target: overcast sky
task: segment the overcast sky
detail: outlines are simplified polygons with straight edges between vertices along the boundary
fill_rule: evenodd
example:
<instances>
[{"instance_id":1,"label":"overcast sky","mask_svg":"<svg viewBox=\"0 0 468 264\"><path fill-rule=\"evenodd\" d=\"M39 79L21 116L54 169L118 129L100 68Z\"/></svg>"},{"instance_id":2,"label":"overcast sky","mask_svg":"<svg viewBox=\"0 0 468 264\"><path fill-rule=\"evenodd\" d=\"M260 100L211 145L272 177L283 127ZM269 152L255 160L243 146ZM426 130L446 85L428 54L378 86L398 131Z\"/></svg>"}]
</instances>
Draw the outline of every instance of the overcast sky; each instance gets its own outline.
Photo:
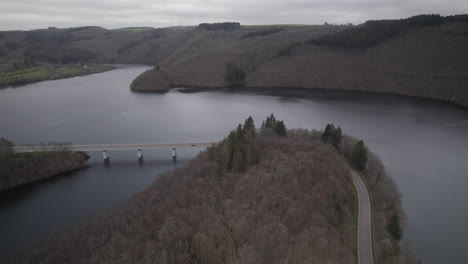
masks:
<instances>
[{"instance_id":1,"label":"overcast sky","mask_svg":"<svg viewBox=\"0 0 468 264\"><path fill-rule=\"evenodd\" d=\"M468 0L285 0L281 1L265 0L0 0L0 30L49 28L49 26L62 27L72 27L90 25L101 26L107 28L115 28L135 26L144 26L159 27L185 25L196 25L202 22L236 21L242 24L306 24L341 23L351 22L357 24L370 19L401 18L424 13L435 13L446 15L468 13Z\"/></svg>"}]
</instances>

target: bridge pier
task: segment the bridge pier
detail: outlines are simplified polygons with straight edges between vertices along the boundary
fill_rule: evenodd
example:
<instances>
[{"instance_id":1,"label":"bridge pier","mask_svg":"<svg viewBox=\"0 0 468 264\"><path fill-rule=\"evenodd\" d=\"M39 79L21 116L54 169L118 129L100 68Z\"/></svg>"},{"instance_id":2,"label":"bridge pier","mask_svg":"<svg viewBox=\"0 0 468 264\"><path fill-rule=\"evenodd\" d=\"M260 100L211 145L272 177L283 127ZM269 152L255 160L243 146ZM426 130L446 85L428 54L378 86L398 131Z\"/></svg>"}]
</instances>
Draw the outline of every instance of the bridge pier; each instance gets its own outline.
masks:
<instances>
[{"instance_id":1,"label":"bridge pier","mask_svg":"<svg viewBox=\"0 0 468 264\"><path fill-rule=\"evenodd\" d=\"M109 155L107 150L103 150L102 153L103 155L103 159L106 160L104 161L109 160Z\"/></svg>"},{"instance_id":2,"label":"bridge pier","mask_svg":"<svg viewBox=\"0 0 468 264\"><path fill-rule=\"evenodd\" d=\"M143 154L141 149L138 149L137 151L138 155L138 159L141 160L143 158Z\"/></svg>"},{"instance_id":3,"label":"bridge pier","mask_svg":"<svg viewBox=\"0 0 468 264\"><path fill-rule=\"evenodd\" d=\"M176 162L177 158L176 153L176 148L172 148L172 152L173 162Z\"/></svg>"}]
</instances>

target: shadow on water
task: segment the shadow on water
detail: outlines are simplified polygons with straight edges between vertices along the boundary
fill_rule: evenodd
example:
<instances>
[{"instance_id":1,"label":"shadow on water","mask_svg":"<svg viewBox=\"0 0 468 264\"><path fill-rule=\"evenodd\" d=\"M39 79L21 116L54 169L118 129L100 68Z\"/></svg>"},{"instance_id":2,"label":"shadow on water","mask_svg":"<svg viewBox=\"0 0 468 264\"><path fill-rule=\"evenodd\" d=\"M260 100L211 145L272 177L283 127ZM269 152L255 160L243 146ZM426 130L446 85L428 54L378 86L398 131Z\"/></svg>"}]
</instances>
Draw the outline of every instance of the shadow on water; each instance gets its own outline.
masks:
<instances>
[{"instance_id":1,"label":"shadow on water","mask_svg":"<svg viewBox=\"0 0 468 264\"><path fill-rule=\"evenodd\" d=\"M114 158L105 161L101 158L91 158L88 162L86 167L72 172L62 174L35 182L22 185L7 191L0 193L0 232L2 238L8 238L0 241L0 254L13 254L22 248L26 248L32 243L36 244L57 231L75 224L80 221L126 201L135 193L142 190L156 181L162 175L186 164L191 160L187 158L179 159L176 163L171 159L123 159L116 154Z\"/></svg>"},{"instance_id":2,"label":"shadow on water","mask_svg":"<svg viewBox=\"0 0 468 264\"><path fill-rule=\"evenodd\" d=\"M32 195L40 186L48 186L62 182L73 180L77 180L77 178L85 175L88 170L93 169L99 169L100 166L104 169L109 169L113 171L117 169L133 169L137 167L147 169L154 169L156 174L161 169L169 171L188 163L191 159L180 159L174 158L171 160L144 160L144 158L133 160L113 160L109 158L108 159L99 161L95 160L87 163L83 168L68 172L63 173L36 181L23 184L2 192L0 192L0 210L4 207L14 202L18 202L22 197Z\"/></svg>"},{"instance_id":3,"label":"shadow on water","mask_svg":"<svg viewBox=\"0 0 468 264\"><path fill-rule=\"evenodd\" d=\"M23 184L2 192L0 192L0 210L7 205L11 204L12 202L16 202L23 197L29 195L35 191L37 187L49 185L55 183L66 180L73 177L77 177L77 174L82 173L89 169L90 165L85 165L83 168L68 172L66 172L47 178L41 179L36 181Z\"/></svg>"},{"instance_id":4,"label":"shadow on water","mask_svg":"<svg viewBox=\"0 0 468 264\"><path fill-rule=\"evenodd\" d=\"M215 141L223 138L238 123L251 114L257 125L270 113L285 121L288 127L321 129L329 122L341 125L345 132L363 139L383 160L389 173L394 177L403 195L403 204L409 217L404 236L413 241L426 263L465 263L468 258L466 238L468 234L465 227L468 217L466 208L468 179L468 165L465 160L468 155L468 110L435 100L359 92L290 88L176 88L163 95L132 93L127 85L148 67L130 67L90 76L38 83L17 89L0 90L0 126L2 135L20 144L56 140L84 144L113 144L135 142L174 142ZM138 161L136 152L112 152L110 164L104 164L101 153L91 153L87 168L73 173L17 188L0 196L0 254L23 248L29 243L47 238L51 233L73 225L94 214L128 200L134 193L142 190L155 181L161 174L183 165L198 153L197 149L181 150L177 153L178 161L174 163L168 150L144 151L145 160ZM434 198L434 192L440 193L438 199Z\"/></svg>"},{"instance_id":5,"label":"shadow on water","mask_svg":"<svg viewBox=\"0 0 468 264\"><path fill-rule=\"evenodd\" d=\"M181 93L191 94L195 93L212 92L219 92L227 94L240 94L277 97L284 102L296 102L302 99L307 99L322 103L358 101L361 104L372 106L373 105L394 105L398 103L406 102L408 104L417 104L424 105L424 104L441 107L451 107L459 109L467 109L463 107L455 105L452 103L429 98L410 97L391 94L356 91L336 90L317 88L286 88L282 87L272 88L265 88L261 87L253 88L246 87L212 88L184 87L179 88L174 88L171 90Z\"/></svg>"}]
</instances>

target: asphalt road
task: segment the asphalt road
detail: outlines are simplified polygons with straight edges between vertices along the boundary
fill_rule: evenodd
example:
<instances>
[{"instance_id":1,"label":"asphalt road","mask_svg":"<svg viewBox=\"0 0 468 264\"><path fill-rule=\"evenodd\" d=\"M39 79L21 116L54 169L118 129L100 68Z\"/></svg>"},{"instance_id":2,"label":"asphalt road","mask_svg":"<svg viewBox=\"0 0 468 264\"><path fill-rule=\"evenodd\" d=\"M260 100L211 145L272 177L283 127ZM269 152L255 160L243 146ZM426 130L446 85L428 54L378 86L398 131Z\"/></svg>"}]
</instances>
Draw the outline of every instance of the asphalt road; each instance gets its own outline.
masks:
<instances>
[{"instance_id":1,"label":"asphalt road","mask_svg":"<svg viewBox=\"0 0 468 264\"><path fill-rule=\"evenodd\" d=\"M359 203L358 228L358 264L374 264L373 255L371 223L371 206L369 194L365 184L360 176L352 169L351 170L352 180L357 190L358 199Z\"/></svg>"},{"instance_id":2,"label":"asphalt road","mask_svg":"<svg viewBox=\"0 0 468 264\"><path fill-rule=\"evenodd\" d=\"M176 148L199 147L209 147L213 145L213 142L203 143L182 143L156 144L152 143L142 144L109 144L87 145L76 145L54 146L17 146L13 147L13 152L20 152L43 151L57 151L62 150L64 146L68 151L87 151L120 150L126 150L149 149L167 149Z\"/></svg>"}]
</instances>

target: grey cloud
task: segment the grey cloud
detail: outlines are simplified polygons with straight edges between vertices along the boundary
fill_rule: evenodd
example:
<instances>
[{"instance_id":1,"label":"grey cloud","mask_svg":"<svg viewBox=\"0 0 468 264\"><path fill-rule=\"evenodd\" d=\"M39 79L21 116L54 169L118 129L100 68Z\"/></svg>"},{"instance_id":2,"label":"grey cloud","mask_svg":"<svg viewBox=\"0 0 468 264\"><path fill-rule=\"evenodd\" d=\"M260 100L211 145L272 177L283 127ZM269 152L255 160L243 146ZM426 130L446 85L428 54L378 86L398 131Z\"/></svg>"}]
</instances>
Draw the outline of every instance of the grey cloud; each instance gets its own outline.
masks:
<instances>
[{"instance_id":1,"label":"grey cloud","mask_svg":"<svg viewBox=\"0 0 468 264\"><path fill-rule=\"evenodd\" d=\"M425 13L439 13L445 15L460 13L468 13L468 0L388 0L290 0L286 1L250 0L136 0L27 0L23 1L13 0L2 0L0 11L0 30L25 29L45 28L49 26L66 27L89 25L95 25L110 28L115 28L131 26L151 26L158 27L184 25L195 25L202 22L229 21L238 21L244 24L282 24L287 23L302 24L343 23L349 22L356 23L361 23L368 19L399 18Z\"/></svg>"}]
</instances>

